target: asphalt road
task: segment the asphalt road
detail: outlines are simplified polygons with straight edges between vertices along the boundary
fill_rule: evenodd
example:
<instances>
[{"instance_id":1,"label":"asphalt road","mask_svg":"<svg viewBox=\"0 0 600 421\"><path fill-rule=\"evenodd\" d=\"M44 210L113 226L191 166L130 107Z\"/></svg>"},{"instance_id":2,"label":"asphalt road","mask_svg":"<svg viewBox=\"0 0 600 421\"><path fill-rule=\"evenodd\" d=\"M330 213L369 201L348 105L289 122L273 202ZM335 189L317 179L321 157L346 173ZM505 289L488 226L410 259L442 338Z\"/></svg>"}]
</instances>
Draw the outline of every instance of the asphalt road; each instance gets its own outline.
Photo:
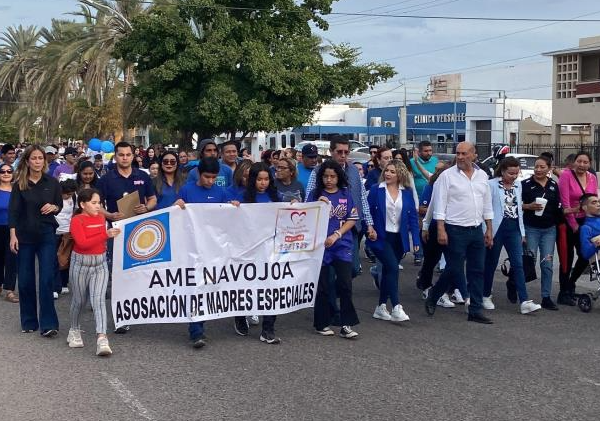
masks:
<instances>
[{"instance_id":1,"label":"asphalt road","mask_svg":"<svg viewBox=\"0 0 600 421\"><path fill-rule=\"evenodd\" d=\"M236 336L230 319L207 323L208 346L200 350L191 349L185 325L158 325L134 326L128 335L110 335L113 357L96 358L92 312L85 312L84 323L86 348L70 350L67 346L69 296L63 296L56 302L62 327L58 338L46 339L36 334L20 334L17 305L0 301L0 420L305 420L391 419L406 420L557 420L561 419L598 420L597 400L600 396L600 305L587 315L572 307L523 316L505 299L504 278L498 271L495 286L497 310L489 313L494 325L467 323L464 308L438 309L434 317L426 316L420 294L414 287L416 269L409 259L401 276L401 300L411 320L399 326L371 318L379 294L366 274L356 280L354 297L362 323L356 327L360 338L350 341L337 337L321 337L312 331L312 312L308 310L279 317L275 328L284 341L278 347L258 342L259 328L254 326L249 337ZM539 301L539 281L528 285L532 298Z\"/></svg>"}]
</instances>

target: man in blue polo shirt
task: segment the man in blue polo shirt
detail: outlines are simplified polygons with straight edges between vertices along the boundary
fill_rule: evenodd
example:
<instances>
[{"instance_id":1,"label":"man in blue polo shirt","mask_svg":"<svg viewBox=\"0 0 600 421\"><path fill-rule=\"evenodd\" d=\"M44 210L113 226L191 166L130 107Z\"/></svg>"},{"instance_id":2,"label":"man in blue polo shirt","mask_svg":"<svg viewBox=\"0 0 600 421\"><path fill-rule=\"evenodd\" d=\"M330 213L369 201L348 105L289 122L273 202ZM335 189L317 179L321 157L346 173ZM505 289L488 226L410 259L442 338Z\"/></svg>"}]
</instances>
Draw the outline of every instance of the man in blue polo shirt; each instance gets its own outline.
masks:
<instances>
[{"instance_id":1,"label":"man in blue polo shirt","mask_svg":"<svg viewBox=\"0 0 600 421\"><path fill-rule=\"evenodd\" d=\"M199 148L199 159L212 157L214 158L218 158L218 149L214 140L210 139L205 139L200 142ZM223 188L228 187L232 184L233 176L233 172L230 167L220 162L220 168L219 173L215 182L215 185ZM187 183L191 183L194 184L198 182L198 171L190 169L188 174ZM194 162L193 161L188 164L189 167L198 167L198 161Z\"/></svg>"},{"instance_id":2,"label":"man in blue polo shirt","mask_svg":"<svg viewBox=\"0 0 600 421\"><path fill-rule=\"evenodd\" d=\"M136 214L142 214L151 211L156 207L157 201L154 187L148 174L136 168L132 168L132 162L134 158L134 146L126 142L120 142L115 145L115 152L114 157L116 166L99 179L96 187L100 191L105 208L105 215L107 220L112 221L116 221L124 218L124 215L118 211L117 201L127 194L132 193L137 190L140 198L140 204L136 206L134 210ZM107 243L108 261L110 271L112 274L112 252L114 243L111 238ZM122 326L115 330L115 333L124 334L129 330L129 326Z\"/></svg>"},{"instance_id":3,"label":"man in blue polo shirt","mask_svg":"<svg viewBox=\"0 0 600 421\"><path fill-rule=\"evenodd\" d=\"M106 173L104 177L100 178L98 182L97 187L101 194L105 205L107 220L112 221L123 219L124 215L118 212L117 201L127 194L132 193L137 190L140 198L140 204L136 206L135 210L136 214L142 214L153 210L157 202L154 187L149 176L146 172L140 170L132 167L133 156L133 146L125 142L119 142L115 147L115 158L116 164L114 168Z\"/></svg>"}]
</instances>

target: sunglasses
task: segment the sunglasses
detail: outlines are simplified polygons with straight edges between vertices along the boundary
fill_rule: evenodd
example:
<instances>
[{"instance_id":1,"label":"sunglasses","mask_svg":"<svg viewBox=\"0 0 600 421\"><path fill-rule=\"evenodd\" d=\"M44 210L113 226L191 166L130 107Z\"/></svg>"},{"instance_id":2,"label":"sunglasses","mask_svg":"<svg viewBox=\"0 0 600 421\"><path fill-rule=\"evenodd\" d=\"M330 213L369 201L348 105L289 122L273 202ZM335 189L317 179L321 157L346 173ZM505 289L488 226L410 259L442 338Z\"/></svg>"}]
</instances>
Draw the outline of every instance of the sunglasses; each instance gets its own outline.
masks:
<instances>
[{"instance_id":1,"label":"sunglasses","mask_svg":"<svg viewBox=\"0 0 600 421\"><path fill-rule=\"evenodd\" d=\"M374 168L374 165L368 165L368 168Z\"/></svg>"},{"instance_id":2,"label":"sunglasses","mask_svg":"<svg viewBox=\"0 0 600 421\"><path fill-rule=\"evenodd\" d=\"M13 170L9 169L7 170L0 170L0 174L12 174L13 172Z\"/></svg>"},{"instance_id":3,"label":"sunglasses","mask_svg":"<svg viewBox=\"0 0 600 421\"><path fill-rule=\"evenodd\" d=\"M339 155L348 155L350 152L351 151L343 150L335 150L335 152Z\"/></svg>"},{"instance_id":4,"label":"sunglasses","mask_svg":"<svg viewBox=\"0 0 600 421\"><path fill-rule=\"evenodd\" d=\"M162 159L162 164L167 165L174 165L178 162L174 159L164 159L163 161Z\"/></svg>"}]
</instances>

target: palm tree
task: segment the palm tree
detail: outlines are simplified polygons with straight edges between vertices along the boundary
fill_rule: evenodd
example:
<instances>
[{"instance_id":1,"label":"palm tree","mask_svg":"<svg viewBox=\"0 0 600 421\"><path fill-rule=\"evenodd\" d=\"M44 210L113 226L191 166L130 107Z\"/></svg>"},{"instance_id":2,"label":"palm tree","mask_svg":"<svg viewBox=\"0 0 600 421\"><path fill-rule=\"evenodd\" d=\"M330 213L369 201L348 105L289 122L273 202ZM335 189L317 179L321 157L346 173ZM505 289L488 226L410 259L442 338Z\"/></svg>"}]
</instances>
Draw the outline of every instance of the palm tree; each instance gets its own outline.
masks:
<instances>
[{"instance_id":1,"label":"palm tree","mask_svg":"<svg viewBox=\"0 0 600 421\"><path fill-rule=\"evenodd\" d=\"M8 108L12 110L24 108L28 108L28 102L32 89L32 85L27 77L28 72L35 66L35 57L38 47L38 42L40 34L35 26L24 27L20 25L17 27L9 27L0 37L0 97L7 98L14 105ZM27 133L28 124L32 119L31 117L26 119L19 119L19 134L20 142L24 140Z\"/></svg>"}]
</instances>

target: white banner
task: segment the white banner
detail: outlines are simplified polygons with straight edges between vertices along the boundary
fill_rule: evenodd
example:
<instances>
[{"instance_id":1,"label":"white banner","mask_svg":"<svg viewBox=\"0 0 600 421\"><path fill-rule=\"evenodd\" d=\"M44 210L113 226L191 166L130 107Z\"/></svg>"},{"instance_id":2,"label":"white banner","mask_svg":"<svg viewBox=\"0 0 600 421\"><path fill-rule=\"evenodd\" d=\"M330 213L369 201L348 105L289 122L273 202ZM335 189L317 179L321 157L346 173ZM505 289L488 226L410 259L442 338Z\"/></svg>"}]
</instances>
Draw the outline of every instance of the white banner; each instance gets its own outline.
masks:
<instances>
[{"instance_id":1,"label":"white banner","mask_svg":"<svg viewBox=\"0 0 600 421\"><path fill-rule=\"evenodd\" d=\"M172 323L198 321L245 315L273 315L291 312L314 305L329 217L329 205L322 202L296 203L243 204L238 207L228 204L188 204L185 209L173 207L127 219L114 224L123 231L114 240L112 279L112 311L116 326L152 323Z\"/></svg>"}]
</instances>

